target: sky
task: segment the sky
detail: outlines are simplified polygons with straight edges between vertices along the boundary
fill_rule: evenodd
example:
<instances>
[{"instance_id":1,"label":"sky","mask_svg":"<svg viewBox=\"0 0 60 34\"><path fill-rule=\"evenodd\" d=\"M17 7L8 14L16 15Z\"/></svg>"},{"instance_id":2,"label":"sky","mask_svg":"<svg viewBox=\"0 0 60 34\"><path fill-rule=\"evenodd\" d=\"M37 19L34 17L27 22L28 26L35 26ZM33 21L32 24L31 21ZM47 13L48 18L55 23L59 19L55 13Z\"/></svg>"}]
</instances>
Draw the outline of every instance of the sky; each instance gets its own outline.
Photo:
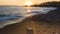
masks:
<instances>
[{"instance_id":1,"label":"sky","mask_svg":"<svg viewBox=\"0 0 60 34\"><path fill-rule=\"evenodd\" d=\"M15 5L24 6L26 2L27 1L29 1L33 3L34 4L39 4L44 2L53 1L60 1L60 0L4 0L0 0L0 5Z\"/></svg>"}]
</instances>

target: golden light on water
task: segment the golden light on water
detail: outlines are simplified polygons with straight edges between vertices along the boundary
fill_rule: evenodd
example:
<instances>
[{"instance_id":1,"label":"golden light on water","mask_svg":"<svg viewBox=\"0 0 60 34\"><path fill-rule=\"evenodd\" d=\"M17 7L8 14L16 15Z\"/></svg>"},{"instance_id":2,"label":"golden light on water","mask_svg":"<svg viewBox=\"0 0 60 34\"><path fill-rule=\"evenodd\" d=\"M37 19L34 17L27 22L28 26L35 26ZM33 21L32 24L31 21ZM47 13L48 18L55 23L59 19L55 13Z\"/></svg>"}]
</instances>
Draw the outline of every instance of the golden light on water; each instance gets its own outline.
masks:
<instances>
[{"instance_id":1,"label":"golden light on water","mask_svg":"<svg viewBox=\"0 0 60 34\"><path fill-rule=\"evenodd\" d=\"M26 1L25 4L25 5L29 6L34 4L30 1Z\"/></svg>"}]
</instances>

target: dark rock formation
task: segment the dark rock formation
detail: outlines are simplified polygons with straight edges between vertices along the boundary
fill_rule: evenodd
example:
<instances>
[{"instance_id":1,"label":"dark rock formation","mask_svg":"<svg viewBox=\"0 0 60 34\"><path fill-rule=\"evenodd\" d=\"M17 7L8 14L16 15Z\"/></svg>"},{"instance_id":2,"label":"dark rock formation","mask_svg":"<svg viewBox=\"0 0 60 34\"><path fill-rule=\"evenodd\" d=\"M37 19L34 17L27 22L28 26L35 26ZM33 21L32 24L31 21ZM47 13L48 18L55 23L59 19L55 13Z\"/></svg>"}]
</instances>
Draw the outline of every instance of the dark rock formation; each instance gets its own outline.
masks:
<instances>
[{"instance_id":1,"label":"dark rock formation","mask_svg":"<svg viewBox=\"0 0 60 34\"><path fill-rule=\"evenodd\" d=\"M56 10L51 11L46 14L38 15L34 16L33 19L37 21L42 21L53 22L60 22L60 9L56 9Z\"/></svg>"}]
</instances>

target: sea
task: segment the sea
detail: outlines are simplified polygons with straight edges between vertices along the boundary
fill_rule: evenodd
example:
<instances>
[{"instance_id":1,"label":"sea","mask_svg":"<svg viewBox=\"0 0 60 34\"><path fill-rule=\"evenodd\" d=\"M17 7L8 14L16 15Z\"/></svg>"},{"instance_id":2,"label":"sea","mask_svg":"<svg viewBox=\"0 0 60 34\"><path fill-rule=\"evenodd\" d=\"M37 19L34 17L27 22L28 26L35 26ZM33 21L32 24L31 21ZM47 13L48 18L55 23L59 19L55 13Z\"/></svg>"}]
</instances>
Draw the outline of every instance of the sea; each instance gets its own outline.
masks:
<instances>
[{"instance_id":1,"label":"sea","mask_svg":"<svg viewBox=\"0 0 60 34\"><path fill-rule=\"evenodd\" d=\"M58 9L55 7L26 7L14 6L0 6L0 28L3 28L5 26L16 23L23 21L24 19L29 17L32 16L40 14L45 14L52 10Z\"/></svg>"}]
</instances>

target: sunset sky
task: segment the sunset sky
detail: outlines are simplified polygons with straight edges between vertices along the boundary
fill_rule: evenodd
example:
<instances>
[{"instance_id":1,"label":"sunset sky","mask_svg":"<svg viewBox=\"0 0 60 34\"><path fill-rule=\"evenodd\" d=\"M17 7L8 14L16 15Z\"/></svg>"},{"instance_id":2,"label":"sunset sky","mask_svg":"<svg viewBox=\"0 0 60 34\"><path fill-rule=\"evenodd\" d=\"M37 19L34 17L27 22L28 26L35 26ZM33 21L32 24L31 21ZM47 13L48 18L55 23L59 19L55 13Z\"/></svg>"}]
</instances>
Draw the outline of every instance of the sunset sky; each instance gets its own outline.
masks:
<instances>
[{"instance_id":1,"label":"sunset sky","mask_svg":"<svg viewBox=\"0 0 60 34\"><path fill-rule=\"evenodd\" d=\"M33 3L31 4L38 4L49 1L60 1L58 0L0 0L0 5L18 5L22 6L25 5L26 1L29 1Z\"/></svg>"}]
</instances>

